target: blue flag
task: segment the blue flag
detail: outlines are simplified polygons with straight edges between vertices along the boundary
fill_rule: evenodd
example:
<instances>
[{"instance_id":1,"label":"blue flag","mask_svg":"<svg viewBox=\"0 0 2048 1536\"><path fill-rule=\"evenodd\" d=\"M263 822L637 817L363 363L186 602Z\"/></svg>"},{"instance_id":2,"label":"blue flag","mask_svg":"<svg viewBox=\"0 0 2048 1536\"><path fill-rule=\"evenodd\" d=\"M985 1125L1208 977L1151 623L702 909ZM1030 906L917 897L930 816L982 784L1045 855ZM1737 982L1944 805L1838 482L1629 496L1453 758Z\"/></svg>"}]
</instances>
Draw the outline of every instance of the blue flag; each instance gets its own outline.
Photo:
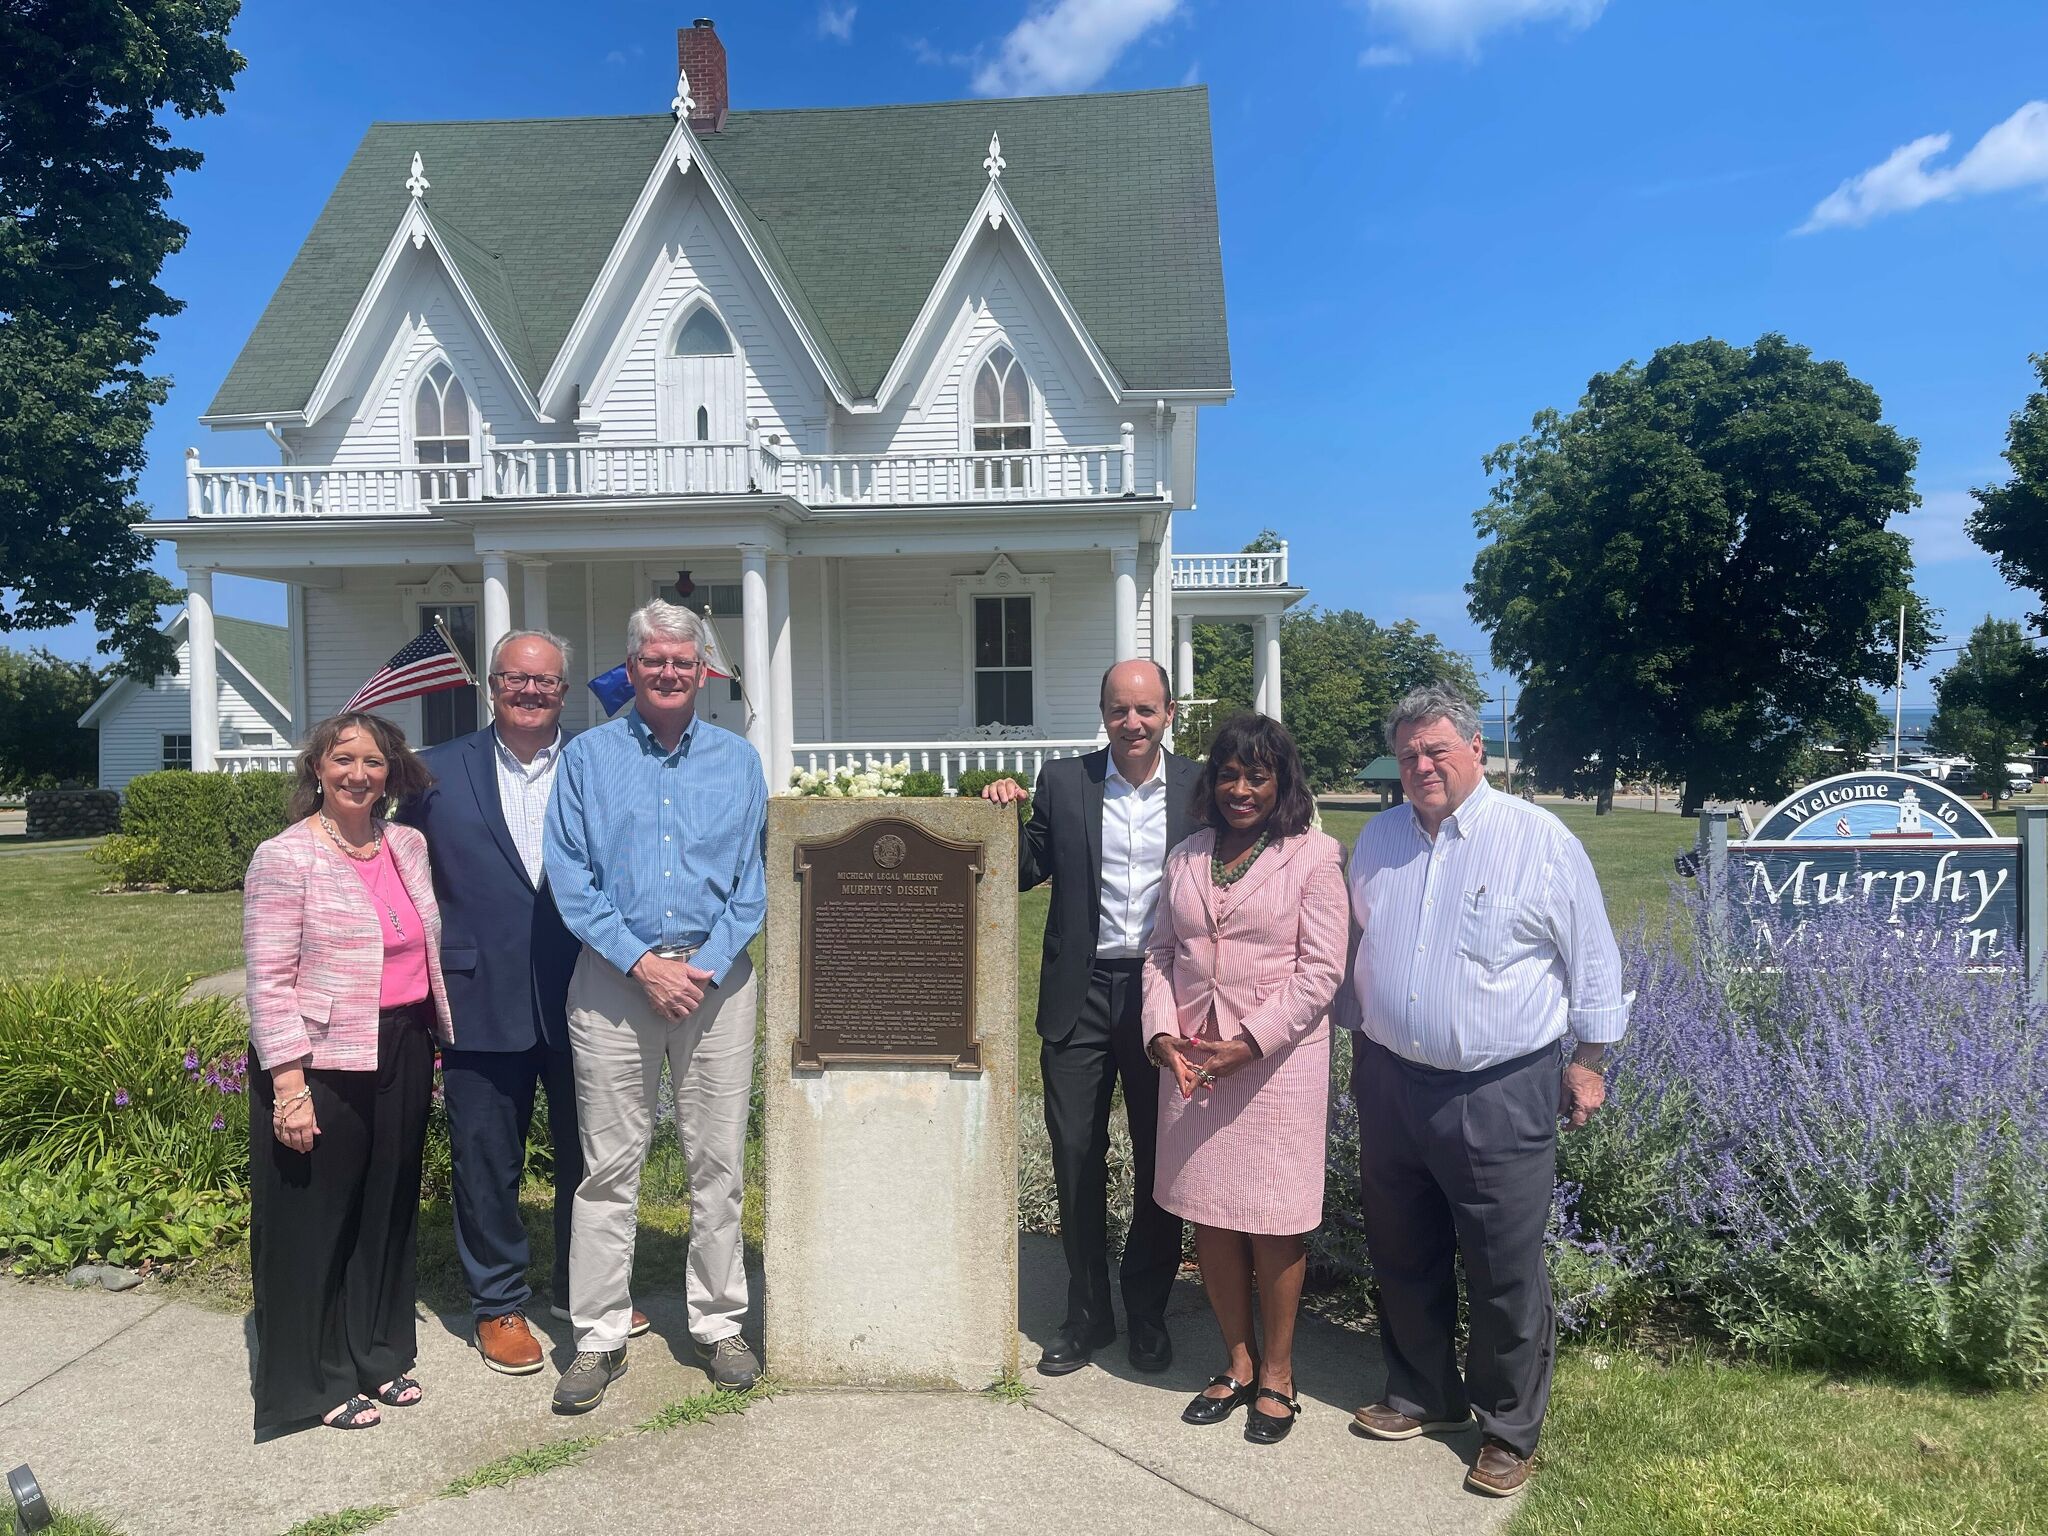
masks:
<instances>
[{"instance_id":1,"label":"blue flag","mask_svg":"<svg viewBox=\"0 0 2048 1536\"><path fill-rule=\"evenodd\" d=\"M602 705L608 718L634 696L634 689L628 675L627 665L623 661L615 668L590 680L588 686Z\"/></svg>"}]
</instances>

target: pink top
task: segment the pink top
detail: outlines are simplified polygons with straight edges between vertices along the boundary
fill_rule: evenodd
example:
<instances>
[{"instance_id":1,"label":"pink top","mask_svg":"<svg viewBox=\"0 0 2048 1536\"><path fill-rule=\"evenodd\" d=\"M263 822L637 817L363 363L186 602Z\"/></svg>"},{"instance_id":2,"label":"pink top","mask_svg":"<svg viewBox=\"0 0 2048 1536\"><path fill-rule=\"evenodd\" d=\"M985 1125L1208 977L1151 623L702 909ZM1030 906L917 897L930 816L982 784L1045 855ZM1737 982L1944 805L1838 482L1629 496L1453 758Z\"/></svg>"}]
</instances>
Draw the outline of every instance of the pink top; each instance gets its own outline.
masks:
<instances>
[{"instance_id":1,"label":"pink top","mask_svg":"<svg viewBox=\"0 0 2048 1536\"><path fill-rule=\"evenodd\" d=\"M383 959L378 1005L385 1010L425 1000L430 992L425 927L393 861L389 842L385 839L373 859L349 861L368 894L377 913L383 945Z\"/></svg>"}]
</instances>

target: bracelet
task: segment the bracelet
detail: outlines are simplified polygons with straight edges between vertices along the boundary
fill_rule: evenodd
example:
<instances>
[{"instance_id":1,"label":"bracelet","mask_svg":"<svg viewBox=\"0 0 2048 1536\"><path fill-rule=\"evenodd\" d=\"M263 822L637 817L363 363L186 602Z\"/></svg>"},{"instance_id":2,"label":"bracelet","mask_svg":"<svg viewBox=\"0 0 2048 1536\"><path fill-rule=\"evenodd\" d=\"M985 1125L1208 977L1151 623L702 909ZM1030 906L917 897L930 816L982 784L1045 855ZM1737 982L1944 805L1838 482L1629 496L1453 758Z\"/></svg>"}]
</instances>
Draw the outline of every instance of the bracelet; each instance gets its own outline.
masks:
<instances>
[{"instance_id":1,"label":"bracelet","mask_svg":"<svg viewBox=\"0 0 2048 1536\"><path fill-rule=\"evenodd\" d=\"M281 1120L288 1111L299 1103L309 1101L311 1096L310 1085L293 1095L275 1102L273 1106L273 1120Z\"/></svg>"}]
</instances>

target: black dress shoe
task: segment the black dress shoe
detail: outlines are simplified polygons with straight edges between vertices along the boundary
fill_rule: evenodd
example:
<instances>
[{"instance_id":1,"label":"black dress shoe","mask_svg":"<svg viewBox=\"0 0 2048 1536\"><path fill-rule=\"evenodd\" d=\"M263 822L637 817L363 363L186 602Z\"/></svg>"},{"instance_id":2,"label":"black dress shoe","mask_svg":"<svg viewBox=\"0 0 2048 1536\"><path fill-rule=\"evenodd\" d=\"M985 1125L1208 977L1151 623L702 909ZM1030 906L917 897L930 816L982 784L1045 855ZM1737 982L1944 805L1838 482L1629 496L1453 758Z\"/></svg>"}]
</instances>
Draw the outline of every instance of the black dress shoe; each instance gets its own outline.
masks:
<instances>
[{"instance_id":1,"label":"black dress shoe","mask_svg":"<svg viewBox=\"0 0 2048 1536\"><path fill-rule=\"evenodd\" d=\"M1287 1408L1290 1412L1284 1417L1265 1414L1254 1408L1248 1411L1244 1437L1249 1442L1256 1444L1275 1444L1287 1436L1300 1412L1300 1403L1270 1388L1258 1388L1254 1397L1271 1400Z\"/></svg>"},{"instance_id":2,"label":"black dress shoe","mask_svg":"<svg viewBox=\"0 0 2048 1536\"><path fill-rule=\"evenodd\" d=\"M1162 1373L1171 1367L1173 1355L1170 1336L1163 1326L1155 1323L1134 1323L1128 1326L1128 1357L1132 1367L1141 1372L1151 1374Z\"/></svg>"},{"instance_id":3,"label":"black dress shoe","mask_svg":"<svg viewBox=\"0 0 2048 1536\"><path fill-rule=\"evenodd\" d=\"M1194 1397L1180 1415L1184 1422L1194 1425L1211 1425L1224 1422L1237 1408L1251 1401L1255 1389L1251 1383L1240 1383L1228 1375L1219 1375L1211 1379L1210 1386L1223 1386L1231 1389L1230 1395L1223 1397L1212 1397L1205 1392Z\"/></svg>"},{"instance_id":4,"label":"black dress shoe","mask_svg":"<svg viewBox=\"0 0 2048 1536\"><path fill-rule=\"evenodd\" d=\"M1105 1325L1091 1332L1084 1328L1064 1327L1045 1348L1037 1365L1039 1373L1050 1376L1062 1375L1078 1370L1088 1363L1094 1351L1105 1348L1115 1340L1114 1325Z\"/></svg>"}]
</instances>

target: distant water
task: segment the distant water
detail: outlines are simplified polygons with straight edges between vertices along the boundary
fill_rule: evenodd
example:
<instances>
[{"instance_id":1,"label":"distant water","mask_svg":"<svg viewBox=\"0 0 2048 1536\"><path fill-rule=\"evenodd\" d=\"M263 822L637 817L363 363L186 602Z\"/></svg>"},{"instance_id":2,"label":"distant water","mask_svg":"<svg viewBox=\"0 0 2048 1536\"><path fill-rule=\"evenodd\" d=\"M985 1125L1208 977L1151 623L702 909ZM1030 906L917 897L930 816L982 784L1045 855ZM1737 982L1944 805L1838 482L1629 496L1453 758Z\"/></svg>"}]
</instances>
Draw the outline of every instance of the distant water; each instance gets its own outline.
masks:
<instances>
[{"instance_id":1,"label":"distant water","mask_svg":"<svg viewBox=\"0 0 2048 1536\"><path fill-rule=\"evenodd\" d=\"M1906 706L1900 713L1900 735L1905 740L1924 739L1929 724L1935 712L1933 706ZM1884 725L1884 735L1889 738L1893 723L1893 712L1889 706L1881 706L1879 711Z\"/></svg>"}]
</instances>

